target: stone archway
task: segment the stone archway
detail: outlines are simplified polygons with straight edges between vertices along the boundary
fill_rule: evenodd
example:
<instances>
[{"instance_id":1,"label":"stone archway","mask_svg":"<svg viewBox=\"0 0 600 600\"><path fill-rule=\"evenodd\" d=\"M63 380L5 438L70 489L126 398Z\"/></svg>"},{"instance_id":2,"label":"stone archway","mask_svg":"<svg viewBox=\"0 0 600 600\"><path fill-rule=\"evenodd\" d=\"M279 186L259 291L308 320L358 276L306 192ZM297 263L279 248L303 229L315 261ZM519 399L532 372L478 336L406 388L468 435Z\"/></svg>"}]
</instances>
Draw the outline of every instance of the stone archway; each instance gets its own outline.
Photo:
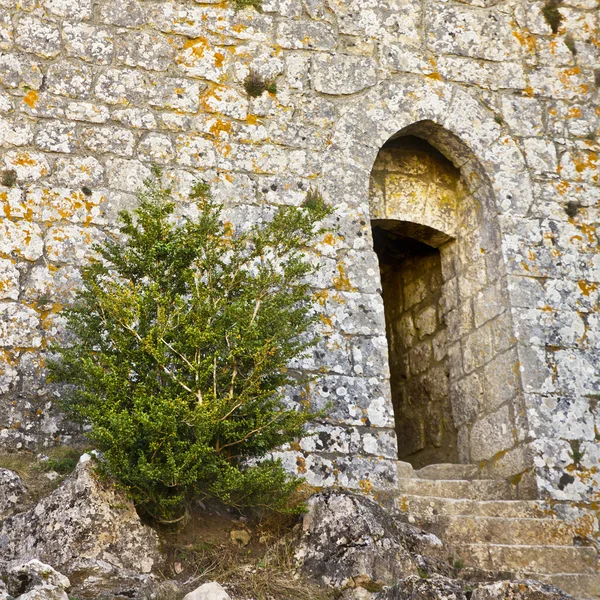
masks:
<instances>
[{"instance_id":1,"label":"stone archway","mask_svg":"<svg viewBox=\"0 0 600 600\"><path fill-rule=\"evenodd\" d=\"M326 194L370 222L369 190L373 166L382 147L390 140L411 135L427 142L446 157L459 172L460 201L455 210L457 228L454 236L447 219L444 225L420 222L415 214L408 212L384 215L387 220L411 224L414 239L416 224L420 235L445 234L449 240L439 242L444 296L449 305L445 320L448 336L449 393L456 434L456 458L461 463L476 463L500 476L510 476L522 485L518 495L531 497L537 493L529 444L519 360L520 349L515 338L503 254L502 227L527 212L532 200L530 179L521 153L512 139L506 136L490 112L465 92L443 82L413 80L408 76L401 81L383 84L362 97L345 114L338 124L324 168ZM349 252L348 272L353 276L351 260L357 261L359 252ZM374 262L365 247L362 264Z\"/></svg>"}]
</instances>

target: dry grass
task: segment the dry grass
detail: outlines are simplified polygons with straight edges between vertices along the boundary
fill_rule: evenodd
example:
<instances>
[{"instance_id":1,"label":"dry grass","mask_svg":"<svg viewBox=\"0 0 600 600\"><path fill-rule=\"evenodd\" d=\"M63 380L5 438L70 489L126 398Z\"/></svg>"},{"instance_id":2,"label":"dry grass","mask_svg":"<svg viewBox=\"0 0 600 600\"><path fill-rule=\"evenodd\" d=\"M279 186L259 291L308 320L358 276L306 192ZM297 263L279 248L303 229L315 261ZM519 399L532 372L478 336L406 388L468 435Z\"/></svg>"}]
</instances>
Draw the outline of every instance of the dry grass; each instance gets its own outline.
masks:
<instances>
[{"instance_id":1,"label":"dry grass","mask_svg":"<svg viewBox=\"0 0 600 600\"><path fill-rule=\"evenodd\" d=\"M81 447L59 446L45 451L50 460L46 461L40 460L37 455L32 452L24 451L12 453L0 453L0 467L16 472L20 477L28 492L27 496L24 500L24 505L20 509L25 510L55 489L74 468L79 457L85 450ZM58 472L59 476L53 479L48 477L48 472L54 470Z\"/></svg>"},{"instance_id":2,"label":"dry grass","mask_svg":"<svg viewBox=\"0 0 600 600\"><path fill-rule=\"evenodd\" d=\"M167 557L164 574L165 579L176 579L185 584L185 591L189 592L203 583L217 581L226 587L232 596L239 599L268 600L326 600L332 597L329 592L300 576L296 571L294 555L299 533L297 515L265 514L242 517L236 512L217 504L209 505L192 509L190 521L179 531L160 531L164 551ZM243 546L232 541L231 532L244 529L250 536L249 544ZM296 502L306 500L314 491L307 487L299 490L296 497L290 500L292 507Z\"/></svg>"},{"instance_id":3,"label":"dry grass","mask_svg":"<svg viewBox=\"0 0 600 600\"><path fill-rule=\"evenodd\" d=\"M185 587L186 591L190 591L203 583L217 581L226 587L229 593L237 599L270 600L330 600L332 596L330 592L303 578L296 571L294 556L294 542L292 536L286 536L265 546L264 554L258 556L227 544L216 545L198 544L191 548L187 548L187 567L193 566L197 574L186 580Z\"/></svg>"}]
</instances>

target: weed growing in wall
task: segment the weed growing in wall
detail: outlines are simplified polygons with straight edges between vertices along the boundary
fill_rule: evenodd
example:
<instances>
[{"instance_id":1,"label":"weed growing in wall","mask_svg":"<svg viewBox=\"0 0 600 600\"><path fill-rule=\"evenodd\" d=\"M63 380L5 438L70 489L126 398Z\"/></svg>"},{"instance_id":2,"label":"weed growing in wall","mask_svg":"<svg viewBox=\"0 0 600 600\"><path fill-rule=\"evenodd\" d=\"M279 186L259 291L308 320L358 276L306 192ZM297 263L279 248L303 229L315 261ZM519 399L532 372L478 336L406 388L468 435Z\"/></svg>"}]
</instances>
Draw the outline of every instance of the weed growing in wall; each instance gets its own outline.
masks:
<instances>
[{"instance_id":1,"label":"weed growing in wall","mask_svg":"<svg viewBox=\"0 0 600 600\"><path fill-rule=\"evenodd\" d=\"M560 4L562 0L549 0L542 8L542 13L546 21L551 28L554 34L557 34L564 19L559 9Z\"/></svg>"},{"instance_id":2,"label":"weed growing in wall","mask_svg":"<svg viewBox=\"0 0 600 600\"><path fill-rule=\"evenodd\" d=\"M244 81L244 86L247 93L250 97L260 97L266 90L270 93L276 94L277 90L276 83L272 80L265 79L253 70L252 69Z\"/></svg>"},{"instance_id":3,"label":"weed growing in wall","mask_svg":"<svg viewBox=\"0 0 600 600\"><path fill-rule=\"evenodd\" d=\"M0 182L2 186L9 187L14 187L17 183L17 174L15 170L7 169L0 172Z\"/></svg>"},{"instance_id":4,"label":"weed growing in wall","mask_svg":"<svg viewBox=\"0 0 600 600\"><path fill-rule=\"evenodd\" d=\"M315 416L308 411L286 408L280 390L293 381L287 370L288 362L314 345L312 297L306 278L318 268L311 265L303 252L309 243L324 232L318 223L331 212L314 191L303 207L282 207L268 224L254 225L245 233L237 233L221 216L221 209L204 183L195 184L189 197L199 210L197 218L175 219L171 191L163 186L158 169L139 194L139 208L120 213L120 232L95 249L100 257L83 270L83 287L73 308L66 311L69 329L75 340L70 346L55 348L60 357L50 364L51 380L68 384L67 411L91 425L89 437L104 457L100 467L115 477L128 491L142 512L165 523L181 519L188 499L213 497L236 507L260 506L281 511L300 481L286 473L279 462L266 458L274 449L302 436L305 424Z\"/></svg>"}]
</instances>

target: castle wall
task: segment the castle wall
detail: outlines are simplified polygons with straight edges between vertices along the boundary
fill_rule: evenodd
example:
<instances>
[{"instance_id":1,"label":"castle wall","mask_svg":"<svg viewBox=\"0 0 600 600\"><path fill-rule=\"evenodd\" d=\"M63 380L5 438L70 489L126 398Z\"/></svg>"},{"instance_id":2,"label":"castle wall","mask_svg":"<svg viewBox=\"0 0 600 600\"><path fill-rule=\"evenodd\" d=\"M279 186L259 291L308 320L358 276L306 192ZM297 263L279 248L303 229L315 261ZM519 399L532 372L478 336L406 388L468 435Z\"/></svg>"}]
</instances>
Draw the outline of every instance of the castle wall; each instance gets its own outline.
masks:
<instances>
[{"instance_id":1,"label":"castle wall","mask_svg":"<svg viewBox=\"0 0 600 600\"><path fill-rule=\"evenodd\" d=\"M372 166L387 139L419 122L417 132L454 163L486 218L497 224L498 239L487 239L508 291L503 317L515 333L511 350L519 401L509 420L491 419L483 438L513 426L514 448L496 459L498 472L517 477L530 471L540 494L576 501L598 499L600 447L600 337L598 291L600 283L598 158L600 49L597 0L563 0L560 10L565 19L555 34L542 16L543 3L524 0L264 0L262 13L223 2L127 0L0 0L0 166L16 173L16 184L0 187L0 445L11 449L69 440L71 431L56 408L56 391L46 386L43 367L49 342L63 333L62 307L71 300L78 283L78 270L91 246L113 224L117 209L134 205L134 194L153 162L163 165L185 209L185 193L196 176L209 181L234 225L268 216L270 205L301 202L309 186L316 186L336 208L337 233L323 239L314 258L325 265L315 284L320 300L323 341L312 357L294 366L321 374L313 388L292 393L289 400L329 407L328 418L314 425L319 433L281 454L287 465L316 485L343 485L367 490L394 488L396 447L378 263L372 246L368 192ZM249 98L243 85L250 68L277 83L277 92ZM484 353L494 334L471 340L475 350ZM486 304L478 290L472 301Z\"/></svg>"}]
</instances>

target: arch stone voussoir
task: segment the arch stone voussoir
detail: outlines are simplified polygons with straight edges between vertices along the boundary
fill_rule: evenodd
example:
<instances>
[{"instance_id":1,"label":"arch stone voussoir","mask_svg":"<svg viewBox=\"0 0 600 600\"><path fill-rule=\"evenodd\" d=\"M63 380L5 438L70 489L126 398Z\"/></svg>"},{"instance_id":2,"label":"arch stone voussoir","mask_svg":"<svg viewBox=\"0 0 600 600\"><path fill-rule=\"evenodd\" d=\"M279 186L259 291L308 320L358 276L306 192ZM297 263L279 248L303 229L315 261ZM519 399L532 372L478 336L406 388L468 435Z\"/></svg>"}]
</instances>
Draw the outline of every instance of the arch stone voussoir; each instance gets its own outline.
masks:
<instances>
[{"instance_id":1,"label":"arch stone voussoir","mask_svg":"<svg viewBox=\"0 0 600 600\"><path fill-rule=\"evenodd\" d=\"M401 132L414 133L425 138L459 167L471 162L470 172L478 176L467 181L477 187L485 177L490 181L496 197L496 211L500 213L510 211L520 215L526 214L532 200L531 183L525 160L516 142L504 132L494 113L465 91L452 84L430 79L415 79L408 77L381 83L362 96L356 98L355 103L345 111L332 134L324 171L325 179L332 170L332 165L336 163L341 171L356 168L367 171L372 167L379 149L387 140ZM364 191L365 185L354 190L359 194Z\"/></svg>"}]
</instances>

